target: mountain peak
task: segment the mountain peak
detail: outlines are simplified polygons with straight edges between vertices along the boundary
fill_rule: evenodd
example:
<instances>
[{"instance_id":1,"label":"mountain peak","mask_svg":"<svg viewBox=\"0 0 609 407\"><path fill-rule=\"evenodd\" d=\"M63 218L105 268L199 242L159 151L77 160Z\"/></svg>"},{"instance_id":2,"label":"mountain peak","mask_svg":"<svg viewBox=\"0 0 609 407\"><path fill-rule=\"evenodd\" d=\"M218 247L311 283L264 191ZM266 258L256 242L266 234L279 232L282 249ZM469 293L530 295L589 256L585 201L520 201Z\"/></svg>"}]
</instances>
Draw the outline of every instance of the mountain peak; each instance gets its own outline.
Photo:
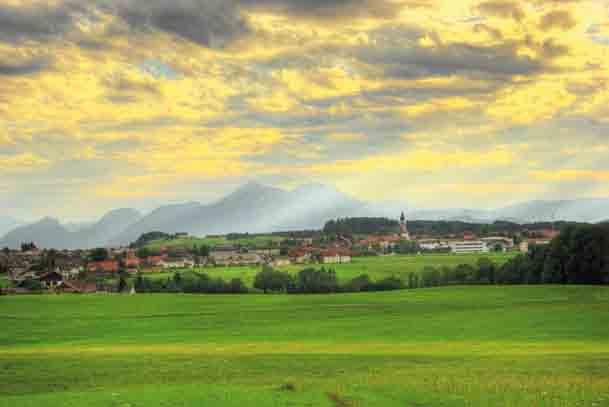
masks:
<instances>
[{"instance_id":1,"label":"mountain peak","mask_svg":"<svg viewBox=\"0 0 609 407\"><path fill-rule=\"evenodd\" d=\"M263 189L272 188L259 182L251 180L241 186L236 190L238 191L242 191L259 190Z\"/></svg>"},{"instance_id":2,"label":"mountain peak","mask_svg":"<svg viewBox=\"0 0 609 407\"><path fill-rule=\"evenodd\" d=\"M45 217L36 223L40 225L51 226L59 226L61 225L58 219L51 217Z\"/></svg>"},{"instance_id":3,"label":"mountain peak","mask_svg":"<svg viewBox=\"0 0 609 407\"><path fill-rule=\"evenodd\" d=\"M232 193L226 198L232 199L235 198L239 198L250 195L255 194L261 194L282 191L283 193L283 190L262 184L258 182L254 181L249 181L241 186Z\"/></svg>"},{"instance_id":4,"label":"mountain peak","mask_svg":"<svg viewBox=\"0 0 609 407\"><path fill-rule=\"evenodd\" d=\"M121 208L119 209L115 209L108 212L100 219L100 222L106 220L114 218L131 218L136 219L142 216L140 212L135 209L129 208Z\"/></svg>"}]
</instances>

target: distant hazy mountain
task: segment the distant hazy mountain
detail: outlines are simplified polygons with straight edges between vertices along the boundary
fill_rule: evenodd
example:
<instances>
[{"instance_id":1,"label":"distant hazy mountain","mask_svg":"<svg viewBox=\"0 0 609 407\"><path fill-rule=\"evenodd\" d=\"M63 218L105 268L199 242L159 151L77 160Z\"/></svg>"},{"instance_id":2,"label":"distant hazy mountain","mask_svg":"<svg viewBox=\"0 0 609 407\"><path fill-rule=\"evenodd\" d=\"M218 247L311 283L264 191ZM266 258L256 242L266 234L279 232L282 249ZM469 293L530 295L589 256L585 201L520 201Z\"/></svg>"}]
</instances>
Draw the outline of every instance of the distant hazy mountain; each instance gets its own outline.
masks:
<instances>
[{"instance_id":1,"label":"distant hazy mountain","mask_svg":"<svg viewBox=\"0 0 609 407\"><path fill-rule=\"evenodd\" d=\"M488 223L495 220L488 211L457 208L455 209L414 209L408 212L407 215L408 219L413 220L423 220L438 221L442 220L451 221L458 221L474 223Z\"/></svg>"},{"instance_id":2,"label":"distant hazy mountain","mask_svg":"<svg viewBox=\"0 0 609 407\"><path fill-rule=\"evenodd\" d=\"M598 222L609 219L609 199L598 199L563 201L531 201L495 210L459 209L432 209L410 208L403 202L367 202L358 200L331 187L318 184L304 185L290 191L254 183L248 183L222 199L210 204L203 204L195 202L163 206L144 216L132 209L122 209L110 212L93 225L72 225L66 227L56 220L47 218L34 224L18 227L0 240L0 246L16 247L25 241L33 241L42 247L69 248L87 248L104 245L129 244L145 232L158 231L169 233L185 232L195 235L222 234L234 232L248 232L252 233L321 228L327 220L340 217L371 216L383 216L397 219L400 213L404 210L409 220L457 220L475 223L488 223L497 220L506 220L521 223L555 220Z\"/></svg>"},{"instance_id":3,"label":"distant hazy mountain","mask_svg":"<svg viewBox=\"0 0 609 407\"><path fill-rule=\"evenodd\" d=\"M57 219L45 218L35 223L18 227L4 236L0 241L0 247L18 248L22 242L35 242L38 247L43 248L69 249L82 248L89 248L106 245L110 242L111 238L141 218L141 214L133 209L118 209L108 213L93 225L83 227L75 231L62 225Z\"/></svg>"},{"instance_id":4,"label":"distant hazy mountain","mask_svg":"<svg viewBox=\"0 0 609 407\"><path fill-rule=\"evenodd\" d=\"M550 201L536 200L514 205L492 212L491 213L492 217L503 219L516 219L522 222L535 222L540 221L563 220L595 223L609 218L609 199L586 199L572 200Z\"/></svg>"},{"instance_id":5,"label":"distant hazy mountain","mask_svg":"<svg viewBox=\"0 0 609 407\"><path fill-rule=\"evenodd\" d=\"M186 232L196 235L218 234L234 232L265 232L301 229L317 229L322 227L326 220L340 216L355 216L358 211L363 213L366 204L327 186L315 184L302 186L292 191L287 191L254 183L249 183L224 198L210 205L205 205L194 203L161 207L143 218L116 237L115 242L123 244L133 241L143 233L151 231L160 231L169 233Z\"/></svg>"},{"instance_id":6,"label":"distant hazy mountain","mask_svg":"<svg viewBox=\"0 0 609 407\"><path fill-rule=\"evenodd\" d=\"M23 242L34 242L40 247L51 247L62 248L65 239L65 235L69 233L66 229L62 227L58 220L51 218L45 218L37 222L29 225L21 226L10 232L0 241L0 247L18 248Z\"/></svg>"},{"instance_id":7,"label":"distant hazy mountain","mask_svg":"<svg viewBox=\"0 0 609 407\"><path fill-rule=\"evenodd\" d=\"M6 216L0 216L0 236L1 236L20 225L22 222L14 218Z\"/></svg>"},{"instance_id":8,"label":"distant hazy mountain","mask_svg":"<svg viewBox=\"0 0 609 407\"><path fill-rule=\"evenodd\" d=\"M517 223L529 223L559 220L596 223L609 218L609 199L581 199L577 200L569 200L551 201L537 200L525 202L494 210L458 209L414 210L408 213L410 219L433 220L456 220L477 223L486 223L501 220L511 221Z\"/></svg>"},{"instance_id":9,"label":"distant hazy mountain","mask_svg":"<svg viewBox=\"0 0 609 407\"><path fill-rule=\"evenodd\" d=\"M83 229L89 228L95 224L95 222L71 222L67 223L63 223L62 226L67 230L71 232L77 232Z\"/></svg>"}]
</instances>

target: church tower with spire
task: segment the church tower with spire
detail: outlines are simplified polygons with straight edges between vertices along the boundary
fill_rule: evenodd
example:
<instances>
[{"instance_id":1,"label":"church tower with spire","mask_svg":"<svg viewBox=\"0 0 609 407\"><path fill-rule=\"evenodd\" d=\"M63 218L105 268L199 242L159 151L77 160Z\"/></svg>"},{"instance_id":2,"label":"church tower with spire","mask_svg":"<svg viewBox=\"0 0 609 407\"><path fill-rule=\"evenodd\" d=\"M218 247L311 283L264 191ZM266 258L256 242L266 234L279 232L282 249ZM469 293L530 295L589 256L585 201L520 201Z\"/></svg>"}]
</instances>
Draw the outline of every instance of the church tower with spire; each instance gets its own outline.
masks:
<instances>
[{"instance_id":1,"label":"church tower with spire","mask_svg":"<svg viewBox=\"0 0 609 407\"><path fill-rule=\"evenodd\" d=\"M402 212L400 218L400 237L405 240L411 240L410 235L408 231L406 219L404 213L405 212Z\"/></svg>"}]
</instances>

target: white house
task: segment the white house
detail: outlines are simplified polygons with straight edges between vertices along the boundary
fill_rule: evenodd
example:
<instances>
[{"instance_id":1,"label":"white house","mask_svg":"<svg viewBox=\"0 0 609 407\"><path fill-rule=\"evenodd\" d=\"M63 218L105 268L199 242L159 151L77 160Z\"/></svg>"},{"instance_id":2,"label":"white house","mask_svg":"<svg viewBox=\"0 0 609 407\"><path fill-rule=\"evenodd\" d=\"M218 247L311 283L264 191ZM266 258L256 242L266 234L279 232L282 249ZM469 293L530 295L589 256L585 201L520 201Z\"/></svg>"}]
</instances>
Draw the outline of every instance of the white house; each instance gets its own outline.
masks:
<instances>
[{"instance_id":1,"label":"white house","mask_svg":"<svg viewBox=\"0 0 609 407\"><path fill-rule=\"evenodd\" d=\"M452 252L456 254L475 253L486 253L490 251L486 242L478 240L473 240L471 241L454 241L449 243Z\"/></svg>"},{"instance_id":2,"label":"white house","mask_svg":"<svg viewBox=\"0 0 609 407\"><path fill-rule=\"evenodd\" d=\"M195 261L192 259L182 258L176 259L172 259L166 258L168 259L164 259L159 263L162 268L167 269L190 268L195 267Z\"/></svg>"},{"instance_id":3,"label":"white house","mask_svg":"<svg viewBox=\"0 0 609 407\"><path fill-rule=\"evenodd\" d=\"M321 262L324 264L340 264L351 263L352 258L351 254L345 251L333 250L328 250L321 253Z\"/></svg>"}]
</instances>

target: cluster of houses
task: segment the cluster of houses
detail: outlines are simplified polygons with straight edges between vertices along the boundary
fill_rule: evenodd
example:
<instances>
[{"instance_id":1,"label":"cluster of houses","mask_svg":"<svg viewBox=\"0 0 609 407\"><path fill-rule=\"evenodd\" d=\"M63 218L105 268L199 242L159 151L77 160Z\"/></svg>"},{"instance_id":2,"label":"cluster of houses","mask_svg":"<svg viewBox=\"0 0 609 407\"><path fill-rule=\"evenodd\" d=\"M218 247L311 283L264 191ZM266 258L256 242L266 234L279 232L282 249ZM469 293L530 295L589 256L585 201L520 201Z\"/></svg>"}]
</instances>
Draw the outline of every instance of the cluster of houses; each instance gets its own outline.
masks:
<instances>
[{"instance_id":1,"label":"cluster of houses","mask_svg":"<svg viewBox=\"0 0 609 407\"><path fill-rule=\"evenodd\" d=\"M39 287L56 291L89 293L103 288L99 283L105 276L115 276L121 273L150 273L176 269L185 269L197 267L226 267L270 265L274 267L283 267L291 264L300 265L315 263L328 265L351 263L353 256L370 255L393 255L406 242L415 252L478 253L519 250L527 253L530 244L548 244L559 232L552 230L538 230L516 246L513 238L500 236L492 237L479 237L469 231L460 236L450 236L445 238L412 236L409 232L402 214L399 233L384 235L369 235L364 237L334 236L330 239L326 236L292 238L280 245L276 243L268 247L217 245L204 255L195 249L162 247L157 253L126 248L106 249L103 258L93 255L93 251L83 250L39 250L33 244L19 250L4 249L0 251L0 273L6 273L17 291L33 281Z\"/></svg>"},{"instance_id":2,"label":"cluster of houses","mask_svg":"<svg viewBox=\"0 0 609 407\"><path fill-rule=\"evenodd\" d=\"M278 245L273 247L250 247L223 245L213 247L207 256L196 255L196 251L183 248L169 248L162 247L158 253L151 254L129 248L106 249L103 259L96 258L92 250L40 250L34 247L27 250L13 250L5 249L0 252L0 273L4 271L13 283L15 292L24 291L31 282L36 282L36 286L43 289L65 292L91 292L104 289L97 282L108 276L116 276L120 273L152 273L178 269L185 269L197 267L227 267L271 265L277 267L293 264L319 263L326 264L351 263L352 255L349 242L334 243L321 246L313 244L313 239L306 238L297 240L297 246L290 249L282 248Z\"/></svg>"}]
</instances>

